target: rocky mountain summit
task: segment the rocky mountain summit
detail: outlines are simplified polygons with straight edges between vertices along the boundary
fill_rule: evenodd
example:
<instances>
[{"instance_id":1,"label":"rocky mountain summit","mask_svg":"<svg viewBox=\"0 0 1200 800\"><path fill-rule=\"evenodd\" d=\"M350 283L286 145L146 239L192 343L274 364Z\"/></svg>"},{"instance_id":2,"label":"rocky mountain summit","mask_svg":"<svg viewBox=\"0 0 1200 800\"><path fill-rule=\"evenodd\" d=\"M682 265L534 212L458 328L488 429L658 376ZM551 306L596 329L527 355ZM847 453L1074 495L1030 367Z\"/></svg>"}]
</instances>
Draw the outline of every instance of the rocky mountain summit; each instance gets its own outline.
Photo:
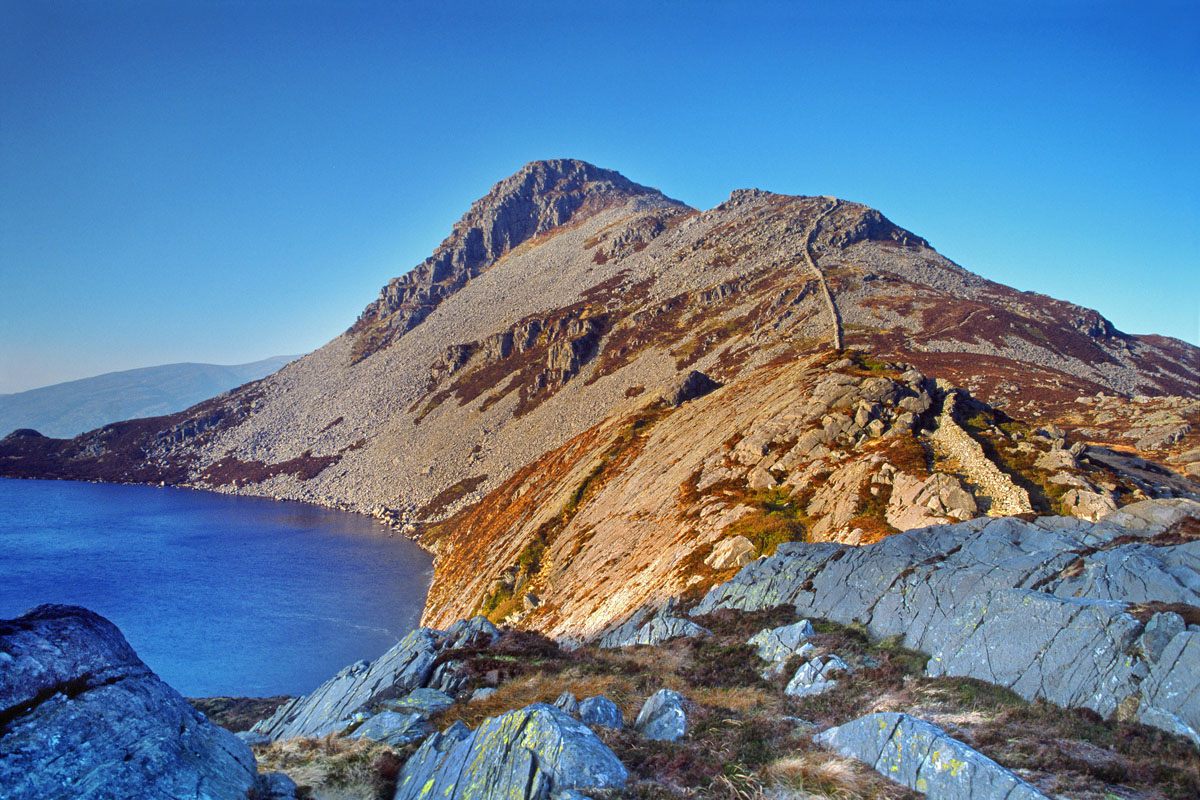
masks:
<instances>
[{"instance_id":1,"label":"rocky mountain summit","mask_svg":"<svg viewBox=\"0 0 1200 800\"><path fill-rule=\"evenodd\" d=\"M175 415L111 424L68 441L19 430L0 442L0 475L159 483L312 502L377 515L438 553L424 624L440 628L477 613L575 642L603 635L674 596L698 597L749 561L793 540L866 544L908 530L993 516L1054 514L1092 521L1140 499L1199 496L1200 350L1177 340L1124 334L1093 310L992 283L943 258L927 242L870 208L845 200L738 190L716 208L701 212L592 164L563 159L530 163L474 204L430 258L387 285L344 335L272 375Z\"/></svg>"}]
</instances>

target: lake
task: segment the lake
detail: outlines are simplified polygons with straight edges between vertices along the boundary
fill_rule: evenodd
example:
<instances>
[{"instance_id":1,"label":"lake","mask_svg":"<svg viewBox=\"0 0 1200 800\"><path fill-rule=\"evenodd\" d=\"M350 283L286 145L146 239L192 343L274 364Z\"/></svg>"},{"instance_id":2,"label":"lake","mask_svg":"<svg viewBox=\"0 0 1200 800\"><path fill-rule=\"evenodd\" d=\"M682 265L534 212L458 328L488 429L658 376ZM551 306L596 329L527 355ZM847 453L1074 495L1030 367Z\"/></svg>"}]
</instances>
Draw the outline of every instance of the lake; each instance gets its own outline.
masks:
<instances>
[{"instance_id":1,"label":"lake","mask_svg":"<svg viewBox=\"0 0 1200 800\"><path fill-rule=\"evenodd\" d=\"M179 489L71 482L0 479L0 618L11 618L41 603L82 605L114 621L141 658L164 680L186 696L306 694L350 662L378 657L418 624L431 576L433 557L372 518L299 504Z\"/></svg>"}]
</instances>

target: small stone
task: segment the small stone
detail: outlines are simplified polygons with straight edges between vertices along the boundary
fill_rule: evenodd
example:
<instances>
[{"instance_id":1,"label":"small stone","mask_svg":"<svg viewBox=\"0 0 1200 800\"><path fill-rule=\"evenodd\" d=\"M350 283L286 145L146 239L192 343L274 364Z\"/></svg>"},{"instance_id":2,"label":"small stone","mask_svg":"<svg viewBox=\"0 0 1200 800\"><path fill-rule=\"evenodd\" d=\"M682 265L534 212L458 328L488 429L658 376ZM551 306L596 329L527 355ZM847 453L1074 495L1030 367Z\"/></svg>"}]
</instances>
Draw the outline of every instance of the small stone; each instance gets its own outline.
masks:
<instances>
[{"instance_id":1,"label":"small stone","mask_svg":"<svg viewBox=\"0 0 1200 800\"><path fill-rule=\"evenodd\" d=\"M769 629L763 629L749 639L747 643L756 647L759 657L768 662L784 662L800 652L806 647L812 649L807 639L816 634L810 620L804 619L790 625Z\"/></svg>"},{"instance_id":2,"label":"small stone","mask_svg":"<svg viewBox=\"0 0 1200 800\"><path fill-rule=\"evenodd\" d=\"M393 711L385 711L371 717L349 734L348 738L364 738L394 746L419 741L428 736L432 731L425 717L418 713L401 713Z\"/></svg>"},{"instance_id":3,"label":"small stone","mask_svg":"<svg viewBox=\"0 0 1200 800\"><path fill-rule=\"evenodd\" d=\"M482 687L475 690L472 694L468 702L475 702L485 700L487 699L496 693L497 689L493 687Z\"/></svg>"},{"instance_id":4,"label":"small stone","mask_svg":"<svg viewBox=\"0 0 1200 800\"><path fill-rule=\"evenodd\" d=\"M838 682L831 676L836 672L850 672L848 665L836 655L831 655L823 658L812 659L801 666L785 688L785 694L799 697L810 696L823 693L835 687Z\"/></svg>"},{"instance_id":5,"label":"small stone","mask_svg":"<svg viewBox=\"0 0 1200 800\"><path fill-rule=\"evenodd\" d=\"M553 705L571 715L578 715L580 705L574 694L569 691L565 691L554 701Z\"/></svg>"},{"instance_id":6,"label":"small stone","mask_svg":"<svg viewBox=\"0 0 1200 800\"><path fill-rule=\"evenodd\" d=\"M434 689L422 688L414 690L402 698L395 700L386 701L385 704L390 710L403 713L416 713L427 719L450 707L455 701L443 692Z\"/></svg>"},{"instance_id":7,"label":"small stone","mask_svg":"<svg viewBox=\"0 0 1200 800\"><path fill-rule=\"evenodd\" d=\"M661 689L646 700L635 722L635 729L648 739L664 741L676 741L686 733L687 723L684 707L685 699L677 692L667 689Z\"/></svg>"},{"instance_id":8,"label":"small stone","mask_svg":"<svg viewBox=\"0 0 1200 800\"><path fill-rule=\"evenodd\" d=\"M617 705L603 695L586 698L578 704L579 719L586 724L592 724L618 730L623 729L623 715Z\"/></svg>"}]
</instances>

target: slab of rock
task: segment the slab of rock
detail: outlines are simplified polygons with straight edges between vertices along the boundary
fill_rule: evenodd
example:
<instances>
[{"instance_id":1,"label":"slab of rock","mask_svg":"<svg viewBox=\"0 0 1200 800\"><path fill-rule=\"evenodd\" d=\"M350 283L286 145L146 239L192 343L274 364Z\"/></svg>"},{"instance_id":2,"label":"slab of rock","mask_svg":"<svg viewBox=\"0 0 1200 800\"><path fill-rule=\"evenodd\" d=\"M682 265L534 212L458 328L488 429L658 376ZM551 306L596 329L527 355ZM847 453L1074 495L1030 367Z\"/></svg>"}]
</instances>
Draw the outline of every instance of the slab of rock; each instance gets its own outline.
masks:
<instances>
[{"instance_id":1,"label":"slab of rock","mask_svg":"<svg viewBox=\"0 0 1200 800\"><path fill-rule=\"evenodd\" d=\"M774 557L755 560L730 581L712 590L692 613L705 614L725 607L752 611L790 603L798 613L847 623L861 621L873 637L903 636L903 645L930 654L928 674L970 676L1009 687L1027 699L1042 698L1066 707L1087 707L1107 716L1130 703L1159 710L1142 713L1143 720L1176 732L1181 724L1200 731L1200 708L1181 700L1166 701L1147 678L1153 666L1141 647L1144 626L1127 612L1129 603L1160 602L1200 605L1200 542L1155 546L1148 539L1187 515L1200 515L1200 505L1190 500L1161 500L1131 505L1095 523L1065 517L980 519L901 533L864 547L817 543L781 544ZM1172 698L1200 692L1200 670L1171 672L1182 688L1170 689ZM1153 668L1165 678L1168 647Z\"/></svg>"},{"instance_id":2,"label":"slab of rock","mask_svg":"<svg viewBox=\"0 0 1200 800\"><path fill-rule=\"evenodd\" d=\"M1200 631L1186 630L1175 635L1164 649L1141 688L1141 703L1138 714L1139 719L1146 723L1188 737L1200 748L1200 688L1197 684L1200 673Z\"/></svg>"},{"instance_id":3,"label":"slab of rock","mask_svg":"<svg viewBox=\"0 0 1200 800\"><path fill-rule=\"evenodd\" d=\"M218 800L244 800L249 789L263 789L250 748L233 734L214 725L141 662L115 625L84 608L44 604L12 620L0 621L0 792L8 800L47 800L83 797Z\"/></svg>"},{"instance_id":4,"label":"slab of rock","mask_svg":"<svg viewBox=\"0 0 1200 800\"><path fill-rule=\"evenodd\" d=\"M677 692L667 689L661 689L646 700L637 718L634 726L636 730L648 739L671 741L676 741L686 733L687 725L684 697Z\"/></svg>"},{"instance_id":5,"label":"slab of rock","mask_svg":"<svg viewBox=\"0 0 1200 800\"><path fill-rule=\"evenodd\" d=\"M310 694L290 701L277 709L272 716L256 724L251 730L274 740L307 736L312 737L339 731L354 720L354 714L368 712L372 704L407 695L418 688L452 688L466 679L455 671L460 662L444 662L435 668L435 661L441 652L455 648L487 646L499 635L499 630L485 618L479 616L457 622L443 632L419 627L374 662L361 661L345 668Z\"/></svg>"},{"instance_id":6,"label":"slab of rock","mask_svg":"<svg viewBox=\"0 0 1200 800\"><path fill-rule=\"evenodd\" d=\"M609 699L601 695L588 698L578 703L578 712L580 720L586 724L591 724L619 730L623 728L624 721L622 713L619 707Z\"/></svg>"},{"instance_id":7,"label":"slab of rock","mask_svg":"<svg viewBox=\"0 0 1200 800\"><path fill-rule=\"evenodd\" d=\"M610 749L601 742L591 730L558 708L544 704L536 704L485 720L474 733L460 727L430 737L407 762L399 775L395 800L419 800L436 797L440 800L463 800L482 797L523 799L559 797L567 791L616 790L623 788L629 774Z\"/></svg>"},{"instance_id":8,"label":"slab of rock","mask_svg":"<svg viewBox=\"0 0 1200 800\"><path fill-rule=\"evenodd\" d=\"M403 713L415 713L423 718L427 719L445 710L454 704L454 699L442 692L435 689L421 688L412 691L400 699L386 701L385 704L390 710Z\"/></svg>"},{"instance_id":9,"label":"slab of rock","mask_svg":"<svg viewBox=\"0 0 1200 800\"><path fill-rule=\"evenodd\" d=\"M662 616L655 616L648 621L632 634L607 638L601 643L601 647L622 647L638 645L657 645L676 638L706 635L711 634L707 629L689 620L676 617Z\"/></svg>"},{"instance_id":10,"label":"slab of rock","mask_svg":"<svg viewBox=\"0 0 1200 800\"><path fill-rule=\"evenodd\" d=\"M403 713L392 711L384 711L369 718L349 734L349 738L365 738L395 746L419 741L429 735L432 731L426 717L418 713Z\"/></svg>"},{"instance_id":11,"label":"slab of rock","mask_svg":"<svg viewBox=\"0 0 1200 800\"><path fill-rule=\"evenodd\" d=\"M292 700L282 706L270 717L257 724L251 729L273 740L318 735L331 724L350 719L352 714L386 691L401 694L423 687L431 675L439 647L439 632L418 627L373 663L361 661L345 668L309 695Z\"/></svg>"},{"instance_id":12,"label":"slab of rock","mask_svg":"<svg viewBox=\"0 0 1200 800\"><path fill-rule=\"evenodd\" d=\"M1005 768L929 723L901 713L880 713L869 715L818 734L813 740L843 755L863 761L888 778L923 793L932 800L989 800L993 798L1008 800L1048 800L1046 796Z\"/></svg>"}]
</instances>

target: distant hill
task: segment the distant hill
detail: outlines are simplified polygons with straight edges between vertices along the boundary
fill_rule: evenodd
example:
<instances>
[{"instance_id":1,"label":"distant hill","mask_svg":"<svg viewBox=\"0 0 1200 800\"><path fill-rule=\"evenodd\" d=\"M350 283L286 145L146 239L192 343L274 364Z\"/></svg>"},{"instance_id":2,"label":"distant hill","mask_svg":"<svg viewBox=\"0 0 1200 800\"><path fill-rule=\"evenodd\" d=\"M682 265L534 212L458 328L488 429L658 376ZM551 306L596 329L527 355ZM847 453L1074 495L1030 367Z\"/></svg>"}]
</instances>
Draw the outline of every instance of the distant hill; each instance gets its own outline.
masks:
<instances>
[{"instance_id":1,"label":"distant hill","mask_svg":"<svg viewBox=\"0 0 1200 800\"><path fill-rule=\"evenodd\" d=\"M0 395L0 431L4 434L20 428L32 428L50 437L69 438L115 421L169 414L188 408L196 403L272 373L300 356L291 355L273 357L250 363L230 366L198 363L178 363L109 373L12 394Z\"/></svg>"}]
</instances>

